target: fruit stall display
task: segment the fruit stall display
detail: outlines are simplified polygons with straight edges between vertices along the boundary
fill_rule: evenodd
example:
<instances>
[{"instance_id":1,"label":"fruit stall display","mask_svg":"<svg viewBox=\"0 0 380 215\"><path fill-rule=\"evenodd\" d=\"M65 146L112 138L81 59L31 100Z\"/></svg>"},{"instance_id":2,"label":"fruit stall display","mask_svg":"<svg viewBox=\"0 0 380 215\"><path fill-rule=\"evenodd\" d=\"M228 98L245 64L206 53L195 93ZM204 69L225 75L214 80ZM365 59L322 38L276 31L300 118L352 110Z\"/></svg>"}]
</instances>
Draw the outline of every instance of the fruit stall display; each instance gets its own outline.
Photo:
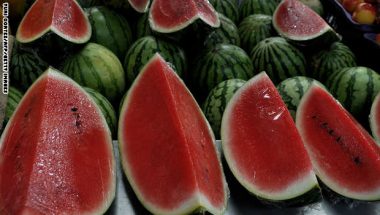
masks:
<instances>
[{"instance_id":1,"label":"fruit stall display","mask_svg":"<svg viewBox=\"0 0 380 215\"><path fill-rule=\"evenodd\" d=\"M27 1L9 1L10 31L15 38L10 59L10 85L0 142L0 214L255 214L380 214L380 62L380 2L375 0L180 0L31 0Z\"/></svg>"}]
</instances>

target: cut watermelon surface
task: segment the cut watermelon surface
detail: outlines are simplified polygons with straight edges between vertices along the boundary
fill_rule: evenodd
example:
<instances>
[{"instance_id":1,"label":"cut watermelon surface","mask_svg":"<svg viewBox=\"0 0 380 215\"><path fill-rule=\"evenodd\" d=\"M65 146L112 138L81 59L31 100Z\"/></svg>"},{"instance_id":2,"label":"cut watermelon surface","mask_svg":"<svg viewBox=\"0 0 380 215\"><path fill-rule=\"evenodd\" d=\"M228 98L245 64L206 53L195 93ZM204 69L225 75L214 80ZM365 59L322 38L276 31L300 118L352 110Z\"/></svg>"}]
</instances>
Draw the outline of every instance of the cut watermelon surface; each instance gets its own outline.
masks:
<instances>
[{"instance_id":1,"label":"cut watermelon surface","mask_svg":"<svg viewBox=\"0 0 380 215\"><path fill-rule=\"evenodd\" d=\"M296 123L312 161L316 173L323 183L335 192L346 197L361 200L371 201L372 200L380 200L380 149L368 133L354 119L326 90L319 86L314 84L303 97L297 110Z\"/></svg>"},{"instance_id":2,"label":"cut watermelon surface","mask_svg":"<svg viewBox=\"0 0 380 215\"><path fill-rule=\"evenodd\" d=\"M147 64L140 73L128 92L122 107L119 122L119 142L123 167L129 181L138 198L148 210L155 214L184 214L199 210L208 211L214 214L220 214L226 209L227 193L227 187L214 143L215 139L210 127L193 97L180 79L160 55L156 54Z\"/></svg>"},{"instance_id":3,"label":"cut watermelon surface","mask_svg":"<svg viewBox=\"0 0 380 215\"><path fill-rule=\"evenodd\" d=\"M105 212L115 197L115 166L111 136L105 120L96 104L80 86L64 75L50 67L29 89L21 101L7 125L0 141L0 214L101 214Z\"/></svg>"},{"instance_id":4,"label":"cut watermelon surface","mask_svg":"<svg viewBox=\"0 0 380 215\"><path fill-rule=\"evenodd\" d=\"M209 25L213 27L219 27L220 21L216 11L210 3L206 0L154 0L151 5L149 19L151 28L156 31L164 33L168 33L177 31L182 29L186 27L192 23L198 18L202 20Z\"/></svg>"},{"instance_id":5,"label":"cut watermelon surface","mask_svg":"<svg viewBox=\"0 0 380 215\"><path fill-rule=\"evenodd\" d=\"M223 152L229 167L236 178L247 190L261 198L273 201L280 201L293 199L307 193L315 188L318 188L316 176L313 171L311 162L304 147L300 136L290 114L272 82L266 74L262 72L251 79L236 92L228 104L223 116L221 133Z\"/></svg>"},{"instance_id":6,"label":"cut watermelon surface","mask_svg":"<svg viewBox=\"0 0 380 215\"><path fill-rule=\"evenodd\" d=\"M146 12L148 8L150 1L151 0L129 0L130 5L137 11L141 13L144 12Z\"/></svg>"},{"instance_id":7,"label":"cut watermelon surface","mask_svg":"<svg viewBox=\"0 0 380 215\"><path fill-rule=\"evenodd\" d=\"M31 42L41 37L48 32L51 31L63 38L74 43L85 43L91 38L91 26L86 16L77 1L73 0L36 0L34 3L25 15L18 28L16 36L17 40L24 43Z\"/></svg>"}]
</instances>

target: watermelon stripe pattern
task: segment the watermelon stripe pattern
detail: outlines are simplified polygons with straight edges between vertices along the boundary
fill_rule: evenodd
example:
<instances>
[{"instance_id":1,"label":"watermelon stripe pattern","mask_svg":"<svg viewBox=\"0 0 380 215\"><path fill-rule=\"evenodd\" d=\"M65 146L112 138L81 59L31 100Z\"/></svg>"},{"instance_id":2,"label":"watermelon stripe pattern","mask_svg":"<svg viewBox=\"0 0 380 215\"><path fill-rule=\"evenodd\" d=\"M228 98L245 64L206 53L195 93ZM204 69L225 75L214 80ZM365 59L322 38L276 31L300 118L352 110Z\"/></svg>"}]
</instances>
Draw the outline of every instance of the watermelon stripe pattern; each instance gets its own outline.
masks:
<instances>
[{"instance_id":1,"label":"watermelon stripe pattern","mask_svg":"<svg viewBox=\"0 0 380 215\"><path fill-rule=\"evenodd\" d=\"M90 41L97 43L104 46L110 50L121 59L125 56L125 54L132 43L132 34L131 29L127 20L121 15L116 12L109 9L103 6L98 7L92 7L87 10L88 17L92 27L92 35Z\"/></svg>"},{"instance_id":2,"label":"watermelon stripe pattern","mask_svg":"<svg viewBox=\"0 0 380 215\"><path fill-rule=\"evenodd\" d=\"M117 57L109 50L103 46L93 43L88 43L80 52L68 59L65 63L62 71L81 85L94 89L104 95L109 100L113 102L121 97L125 91L125 75L121 64Z\"/></svg>"},{"instance_id":3,"label":"watermelon stripe pattern","mask_svg":"<svg viewBox=\"0 0 380 215\"><path fill-rule=\"evenodd\" d=\"M14 87L10 86L12 87L9 87L8 98L5 112L5 116L3 124L4 125L3 128L7 123L18 105L23 96L23 93Z\"/></svg>"},{"instance_id":4,"label":"watermelon stripe pattern","mask_svg":"<svg viewBox=\"0 0 380 215\"><path fill-rule=\"evenodd\" d=\"M253 14L261 14L270 15L272 16L274 12L277 7L278 3L276 0L244 0L241 4L239 8L240 18L240 20L242 20L246 17Z\"/></svg>"},{"instance_id":5,"label":"watermelon stripe pattern","mask_svg":"<svg viewBox=\"0 0 380 215\"><path fill-rule=\"evenodd\" d=\"M209 2L211 3L216 11L224 15L235 23L238 23L239 21L239 10L236 3L235 3L230 0L210 0Z\"/></svg>"},{"instance_id":6,"label":"watermelon stripe pattern","mask_svg":"<svg viewBox=\"0 0 380 215\"><path fill-rule=\"evenodd\" d=\"M372 103L375 97L380 91L380 75L373 70L369 68L365 67L351 67L347 68L344 68L337 72L333 73L330 77L327 82L327 87L336 98L341 102L343 106L359 120L366 120L368 116Z\"/></svg>"},{"instance_id":7,"label":"watermelon stripe pattern","mask_svg":"<svg viewBox=\"0 0 380 215\"><path fill-rule=\"evenodd\" d=\"M185 54L181 47L171 43L165 41L156 37L150 36L145 37L141 38L134 43L128 51L125 58L124 63L124 69L127 75L127 80L128 84L132 84L132 83L141 70L154 54L159 53L166 61L170 63L176 73L180 76L186 71L187 66Z\"/></svg>"},{"instance_id":8,"label":"watermelon stripe pattern","mask_svg":"<svg viewBox=\"0 0 380 215\"><path fill-rule=\"evenodd\" d=\"M203 54L198 58L195 68L192 70L193 74L193 80L194 84L197 84L196 88L207 95L209 91L222 81L230 79L239 79L246 80L250 79L253 75L253 70L252 63L249 57L244 50L239 47L233 45L227 44L218 44L212 49Z\"/></svg>"},{"instance_id":9,"label":"watermelon stripe pattern","mask_svg":"<svg viewBox=\"0 0 380 215\"><path fill-rule=\"evenodd\" d=\"M253 64L255 75L265 70L274 83L278 83L287 78L295 76L301 76L306 75L306 61L304 55L295 47L289 43L284 39L280 37L270 37L260 42L256 45L252 51L251 57Z\"/></svg>"}]
</instances>

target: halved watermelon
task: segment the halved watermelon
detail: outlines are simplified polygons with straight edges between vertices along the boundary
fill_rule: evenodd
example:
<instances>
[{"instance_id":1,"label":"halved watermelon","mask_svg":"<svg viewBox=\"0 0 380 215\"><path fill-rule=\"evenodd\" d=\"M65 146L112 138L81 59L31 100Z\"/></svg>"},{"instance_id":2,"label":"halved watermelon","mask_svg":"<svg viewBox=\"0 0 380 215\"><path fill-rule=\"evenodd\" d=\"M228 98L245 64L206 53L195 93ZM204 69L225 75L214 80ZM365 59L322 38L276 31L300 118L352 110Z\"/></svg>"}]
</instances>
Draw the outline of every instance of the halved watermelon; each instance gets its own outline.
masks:
<instances>
[{"instance_id":1,"label":"halved watermelon","mask_svg":"<svg viewBox=\"0 0 380 215\"><path fill-rule=\"evenodd\" d=\"M101 214L105 212L113 200L116 186L115 165L111 135L106 122L100 110L92 99L80 86L63 74L53 69L49 68L29 89L20 102L5 129L0 141L0 214Z\"/></svg>"},{"instance_id":2,"label":"halved watermelon","mask_svg":"<svg viewBox=\"0 0 380 215\"><path fill-rule=\"evenodd\" d=\"M313 171L311 162L303 145L302 141L291 116L274 85L266 74L262 72L251 79L236 92L227 106L222 119L221 137L224 156L231 171L240 183L250 192L262 199L278 202L291 200L306 194L315 189L318 190L318 186L317 179Z\"/></svg>"},{"instance_id":3,"label":"halved watermelon","mask_svg":"<svg viewBox=\"0 0 380 215\"><path fill-rule=\"evenodd\" d=\"M149 7L150 0L128 0L130 4L136 11L141 12L139 13L146 12L148 9L148 5Z\"/></svg>"},{"instance_id":4,"label":"halved watermelon","mask_svg":"<svg viewBox=\"0 0 380 215\"><path fill-rule=\"evenodd\" d=\"M85 43L91 38L91 26L86 15L76 0L36 0L25 15L20 24L17 31L16 37L18 41L24 43L31 42L41 37L50 31L67 40L74 43Z\"/></svg>"},{"instance_id":5,"label":"halved watermelon","mask_svg":"<svg viewBox=\"0 0 380 215\"><path fill-rule=\"evenodd\" d=\"M380 200L380 149L368 133L354 119L335 98L319 85L313 84L308 91L303 97L297 110L296 123L313 164L314 169L317 175L325 185L335 192L343 196L354 199L370 201L375 200Z\"/></svg>"},{"instance_id":6,"label":"halved watermelon","mask_svg":"<svg viewBox=\"0 0 380 215\"><path fill-rule=\"evenodd\" d=\"M330 43L334 41L338 41L342 38L326 23L326 21L310 8L301 2L297 0L283 0L278 6L274 13L273 18L273 25L277 32L283 37L293 42L304 44L308 44L316 42L325 43Z\"/></svg>"},{"instance_id":7,"label":"halved watermelon","mask_svg":"<svg viewBox=\"0 0 380 215\"><path fill-rule=\"evenodd\" d=\"M378 94L375 98L371 107L369 121L370 119L370 126L372 133L378 144L380 147L380 93L378 93Z\"/></svg>"},{"instance_id":8,"label":"halved watermelon","mask_svg":"<svg viewBox=\"0 0 380 215\"><path fill-rule=\"evenodd\" d=\"M207 24L213 27L219 27L220 21L217 12L209 2L208 0L153 0L150 10L149 20L151 28L155 31L163 33L168 33L177 31L182 29L186 27L192 23L198 18L202 20Z\"/></svg>"},{"instance_id":9,"label":"halved watermelon","mask_svg":"<svg viewBox=\"0 0 380 215\"><path fill-rule=\"evenodd\" d=\"M215 139L210 127L196 102L184 84L172 69L158 53L147 64L140 73L128 92L122 107L119 122L119 128L118 132L121 156L124 171L133 189L144 206L154 214L185 214L195 211L208 211L214 214L222 214L226 207L227 197L227 187L216 148L214 144Z\"/></svg>"}]
</instances>

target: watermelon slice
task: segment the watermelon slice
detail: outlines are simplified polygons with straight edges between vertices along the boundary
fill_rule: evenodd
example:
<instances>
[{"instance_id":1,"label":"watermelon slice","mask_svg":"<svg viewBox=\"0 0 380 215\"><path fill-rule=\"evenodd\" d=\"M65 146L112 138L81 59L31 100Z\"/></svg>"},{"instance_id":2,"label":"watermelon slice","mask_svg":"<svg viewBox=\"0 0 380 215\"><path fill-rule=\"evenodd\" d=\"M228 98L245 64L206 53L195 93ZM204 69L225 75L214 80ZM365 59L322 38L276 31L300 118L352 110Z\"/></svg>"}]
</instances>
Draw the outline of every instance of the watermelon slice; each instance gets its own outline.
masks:
<instances>
[{"instance_id":1,"label":"watermelon slice","mask_svg":"<svg viewBox=\"0 0 380 215\"><path fill-rule=\"evenodd\" d=\"M130 5L137 11L141 13L146 12L148 8L150 1L151 0L129 0Z\"/></svg>"},{"instance_id":2,"label":"watermelon slice","mask_svg":"<svg viewBox=\"0 0 380 215\"><path fill-rule=\"evenodd\" d=\"M29 89L21 101L8 123L0 140L0 214L101 214L105 212L113 200L116 186L115 165L112 144L111 135L106 122L100 110L88 94L76 83L61 73L49 68Z\"/></svg>"},{"instance_id":3,"label":"watermelon slice","mask_svg":"<svg viewBox=\"0 0 380 215\"><path fill-rule=\"evenodd\" d=\"M264 71L254 77L236 92L228 104L223 116L222 123L221 136L223 152L227 162L233 174L242 185L250 192L262 199L277 202L286 201L290 204L293 200L304 195L315 189L319 189L316 177L313 171L311 162L303 145L302 141L291 116L275 87Z\"/></svg>"},{"instance_id":4,"label":"watermelon slice","mask_svg":"<svg viewBox=\"0 0 380 215\"><path fill-rule=\"evenodd\" d=\"M50 31L67 40L74 43L85 43L91 38L91 26L86 15L76 0L36 0L27 12L19 25L16 35L17 41L24 43L32 42L41 37Z\"/></svg>"},{"instance_id":5,"label":"watermelon slice","mask_svg":"<svg viewBox=\"0 0 380 215\"><path fill-rule=\"evenodd\" d=\"M183 83L164 59L157 53L147 64L140 73L128 92L122 107L119 122L119 144L124 171L133 189L144 206L154 214L185 214L195 211L208 211L214 214L220 214L225 210L227 199L227 187L214 142L214 137L210 127L195 100Z\"/></svg>"},{"instance_id":6,"label":"watermelon slice","mask_svg":"<svg viewBox=\"0 0 380 215\"><path fill-rule=\"evenodd\" d=\"M380 147L380 93L378 93L378 94L375 98L371 107L370 114L370 118L369 116L370 122L370 126L372 133L372 134L377 141Z\"/></svg>"},{"instance_id":7,"label":"watermelon slice","mask_svg":"<svg viewBox=\"0 0 380 215\"><path fill-rule=\"evenodd\" d=\"M316 174L325 185L335 192L343 196L354 199L367 201L376 200L380 200L380 149L371 137L337 101L325 89L314 83L303 97L297 110L296 123L312 161Z\"/></svg>"},{"instance_id":8,"label":"watermelon slice","mask_svg":"<svg viewBox=\"0 0 380 215\"><path fill-rule=\"evenodd\" d=\"M163 33L168 33L177 31L182 29L186 27L192 23L199 18L209 25L213 27L220 27L220 21L218 15L216 11L210 3L206 0L154 0L151 6L149 18L151 28L155 31Z\"/></svg>"},{"instance_id":9,"label":"watermelon slice","mask_svg":"<svg viewBox=\"0 0 380 215\"><path fill-rule=\"evenodd\" d=\"M274 13L273 18L273 25L279 35L293 42L299 43L301 45L305 45L317 42L322 43L331 43L335 41L338 41L342 38L325 22L326 21L310 8L301 2L297 0L283 0L278 6Z\"/></svg>"}]
</instances>

